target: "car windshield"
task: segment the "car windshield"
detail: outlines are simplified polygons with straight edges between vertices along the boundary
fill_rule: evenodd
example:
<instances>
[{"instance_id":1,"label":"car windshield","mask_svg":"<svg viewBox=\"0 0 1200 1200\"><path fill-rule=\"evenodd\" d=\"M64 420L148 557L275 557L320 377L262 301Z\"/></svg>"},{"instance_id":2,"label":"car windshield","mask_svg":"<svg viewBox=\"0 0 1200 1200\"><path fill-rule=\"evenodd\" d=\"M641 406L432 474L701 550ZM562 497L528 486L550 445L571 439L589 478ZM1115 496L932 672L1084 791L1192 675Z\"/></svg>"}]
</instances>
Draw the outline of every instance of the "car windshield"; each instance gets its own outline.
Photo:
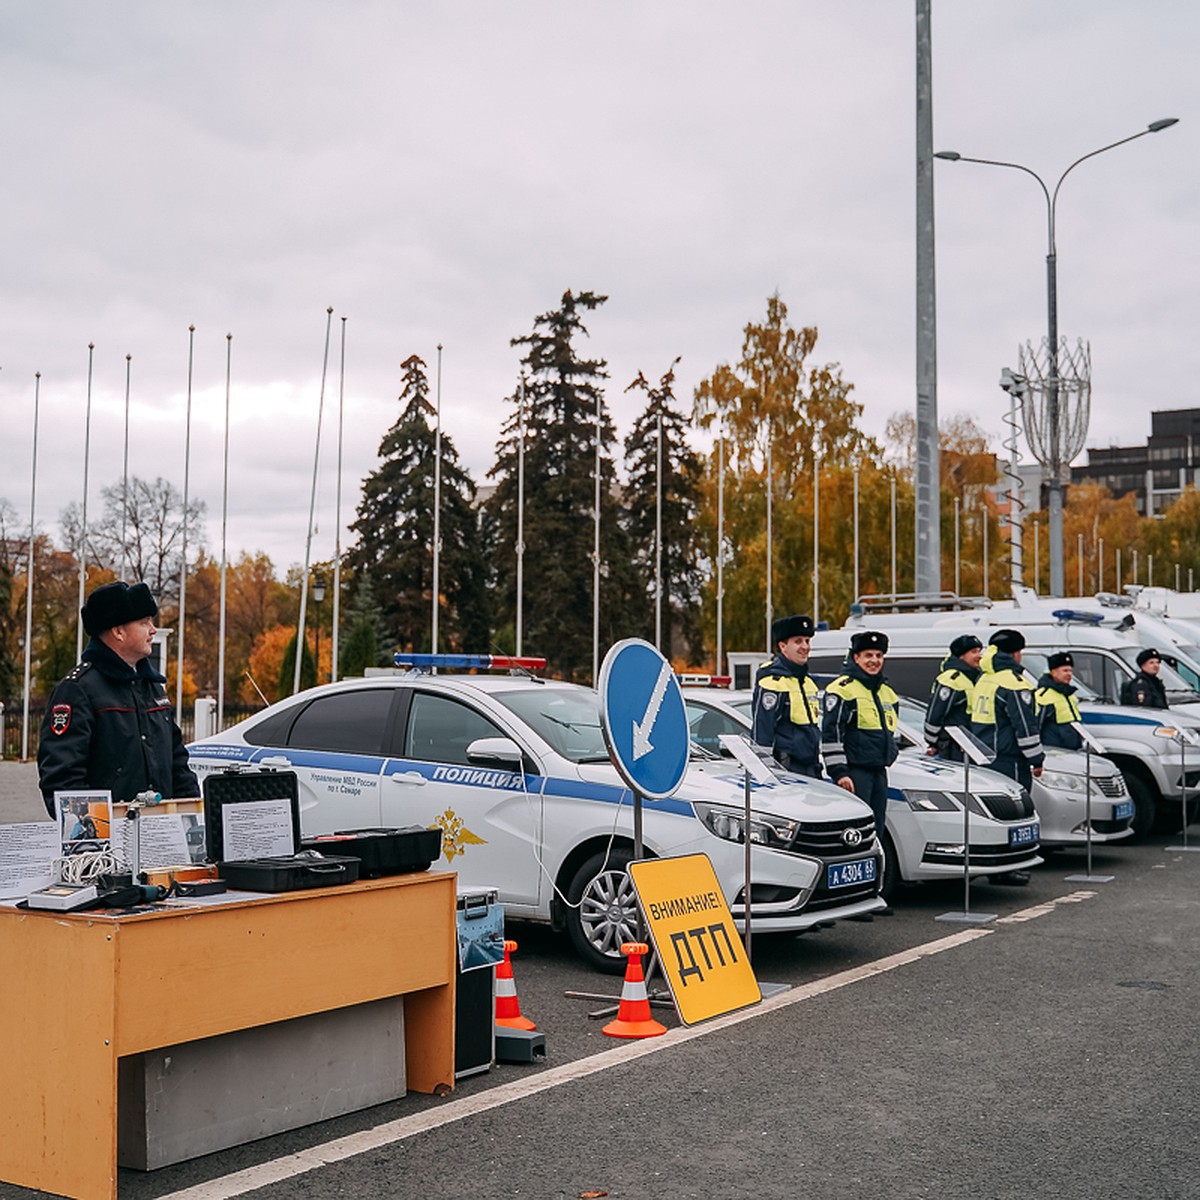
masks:
<instances>
[{"instance_id":1,"label":"car windshield","mask_svg":"<svg viewBox=\"0 0 1200 1200\"><path fill-rule=\"evenodd\" d=\"M534 731L560 755L575 763L611 761L600 728L599 701L597 693L582 687L542 687L496 692L494 698Z\"/></svg>"},{"instance_id":2,"label":"car windshield","mask_svg":"<svg viewBox=\"0 0 1200 1200\"><path fill-rule=\"evenodd\" d=\"M1159 677L1168 694L1177 702L1187 702L1200 700L1200 666L1189 661L1185 655L1163 651L1168 657L1162 661ZM1128 647L1118 650L1119 654L1134 670L1138 669L1136 662L1137 655L1140 651L1140 647Z\"/></svg>"},{"instance_id":3,"label":"car windshield","mask_svg":"<svg viewBox=\"0 0 1200 1200\"><path fill-rule=\"evenodd\" d=\"M1021 664L1029 675L1036 681L1040 680L1042 676L1048 672L1049 668L1046 654L1028 649L1022 652ZM1070 684L1076 689L1075 696L1078 701L1094 701L1098 699L1097 693L1085 683L1078 675L1074 675Z\"/></svg>"}]
</instances>

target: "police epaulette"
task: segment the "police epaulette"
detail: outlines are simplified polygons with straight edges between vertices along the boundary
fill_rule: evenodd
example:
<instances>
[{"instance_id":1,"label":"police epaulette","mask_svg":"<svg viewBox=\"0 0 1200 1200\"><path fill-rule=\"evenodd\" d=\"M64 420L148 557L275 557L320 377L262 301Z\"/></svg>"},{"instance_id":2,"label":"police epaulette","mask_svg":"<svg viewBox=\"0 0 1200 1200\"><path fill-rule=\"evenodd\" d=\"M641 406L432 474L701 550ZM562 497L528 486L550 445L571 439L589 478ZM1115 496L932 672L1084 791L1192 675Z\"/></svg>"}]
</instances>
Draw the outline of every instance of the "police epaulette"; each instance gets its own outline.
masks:
<instances>
[{"instance_id":1,"label":"police epaulette","mask_svg":"<svg viewBox=\"0 0 1200 1200\"><path fill-rule=\"evenodd\" d=\"M65 676L65 680L76 681L93 666L92 662L88 661L79 663Z\"/></svg>"}]
</instances>

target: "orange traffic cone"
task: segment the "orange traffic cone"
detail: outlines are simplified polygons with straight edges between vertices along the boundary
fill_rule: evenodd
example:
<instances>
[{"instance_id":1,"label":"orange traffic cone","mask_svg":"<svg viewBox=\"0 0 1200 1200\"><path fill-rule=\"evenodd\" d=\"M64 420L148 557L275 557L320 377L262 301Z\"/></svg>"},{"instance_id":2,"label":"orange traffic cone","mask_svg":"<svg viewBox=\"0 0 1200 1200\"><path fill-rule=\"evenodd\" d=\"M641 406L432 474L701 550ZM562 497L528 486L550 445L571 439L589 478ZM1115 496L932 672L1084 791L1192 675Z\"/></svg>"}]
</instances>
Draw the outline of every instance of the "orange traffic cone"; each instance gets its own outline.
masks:
<instances>
[{"instance_id":1,"label":"orange traffic cone","mask_svg":"<svg viewBox=\"0 0 1200 1200\"><path fill-rule=\"evenodd\" d=\"M521 1015L509 954L517 949L517 942L506 939L504 943L504 957L502 963L497 966L495 993L495 1025L529 1031L536 1030L536 1024Z\"/></svg>"},{"instance_id":2,"label":"orange traffic cone","mask_svg":"<svg viewBox=\"0 0 1200 1200\"><path fill-rule=\"evenodd\" d=\"M666 1027L652 1018L640 957L650 952L646 943L626 943L621 946L621 953L629 957L616 1019L603 1027L603 1033L613 1037L636 1038L659 1036L667 1032Z\"/></svg>"}]
</instances>

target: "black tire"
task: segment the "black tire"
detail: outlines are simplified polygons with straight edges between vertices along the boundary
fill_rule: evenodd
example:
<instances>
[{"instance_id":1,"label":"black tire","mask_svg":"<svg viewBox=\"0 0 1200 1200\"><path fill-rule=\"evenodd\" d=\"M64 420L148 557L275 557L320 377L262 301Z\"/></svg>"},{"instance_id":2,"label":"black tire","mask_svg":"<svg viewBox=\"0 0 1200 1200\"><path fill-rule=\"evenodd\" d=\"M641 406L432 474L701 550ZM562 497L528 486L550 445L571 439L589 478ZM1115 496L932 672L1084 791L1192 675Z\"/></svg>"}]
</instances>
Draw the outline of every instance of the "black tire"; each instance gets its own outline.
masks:
<instances>
[{"instance_id":1,"label":"black tire","mask_svg":"<svg viewBox=\"0 0 1200 1200\"><path fill-rule=\"evenodd\" d=\"M890 835L886 831L880 835L880 843L883 854L883 875L879 894L890 907L900 891L903 882L901 876L897 851Z\"/></svg>"},{"instance_id":2,"label":"black tire","mask_svg":"<svg viewBox=\"0 0 1200 1200\"><path fill-rule=\"evenodd\" d=\"M1136 773L1129 771L1124 774L1134 809L1131 825L1134 832L1134 840L1140 840L1147 838L1155 831L1161 814L1157 790Z\"/></svg>"},{"instance_id":3,"label":"black tire","mask_svg":"<svg viewBox=\"0 0 1200 1200\"><path fill-rule=\"evenodd\" d=\"M566 928L575 949L591 967L609 974L623 974L627 961L620 951L622 943L637 940L637 910L636 897L627 870L633 854L626 848L614 847L608 854L600 853L590 858L578 869L567 890Z\"/></svg>"}]
</instances>

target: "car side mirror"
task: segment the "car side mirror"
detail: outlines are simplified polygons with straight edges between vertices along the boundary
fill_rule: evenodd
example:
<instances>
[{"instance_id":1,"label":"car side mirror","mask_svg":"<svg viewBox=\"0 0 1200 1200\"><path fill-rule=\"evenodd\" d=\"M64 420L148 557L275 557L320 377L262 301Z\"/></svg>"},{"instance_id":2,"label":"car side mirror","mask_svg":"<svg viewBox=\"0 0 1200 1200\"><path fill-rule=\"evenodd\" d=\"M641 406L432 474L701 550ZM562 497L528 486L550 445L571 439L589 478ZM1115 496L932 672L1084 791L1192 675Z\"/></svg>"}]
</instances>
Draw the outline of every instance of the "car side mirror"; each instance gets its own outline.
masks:
<instances>
[{"instance_id":1,"label":"car side mirror","mask_svg":"<svg viewBox=\"0 0 1200 1200\"><path fill-rule=\"evenodd\" d=\"M468 762L475 764L501 764L515 770L522 768L524 758L522 750L512 739L505 737L486 737L475 740L468 745L466 753Z\"/></svg>"}]
</instances>

